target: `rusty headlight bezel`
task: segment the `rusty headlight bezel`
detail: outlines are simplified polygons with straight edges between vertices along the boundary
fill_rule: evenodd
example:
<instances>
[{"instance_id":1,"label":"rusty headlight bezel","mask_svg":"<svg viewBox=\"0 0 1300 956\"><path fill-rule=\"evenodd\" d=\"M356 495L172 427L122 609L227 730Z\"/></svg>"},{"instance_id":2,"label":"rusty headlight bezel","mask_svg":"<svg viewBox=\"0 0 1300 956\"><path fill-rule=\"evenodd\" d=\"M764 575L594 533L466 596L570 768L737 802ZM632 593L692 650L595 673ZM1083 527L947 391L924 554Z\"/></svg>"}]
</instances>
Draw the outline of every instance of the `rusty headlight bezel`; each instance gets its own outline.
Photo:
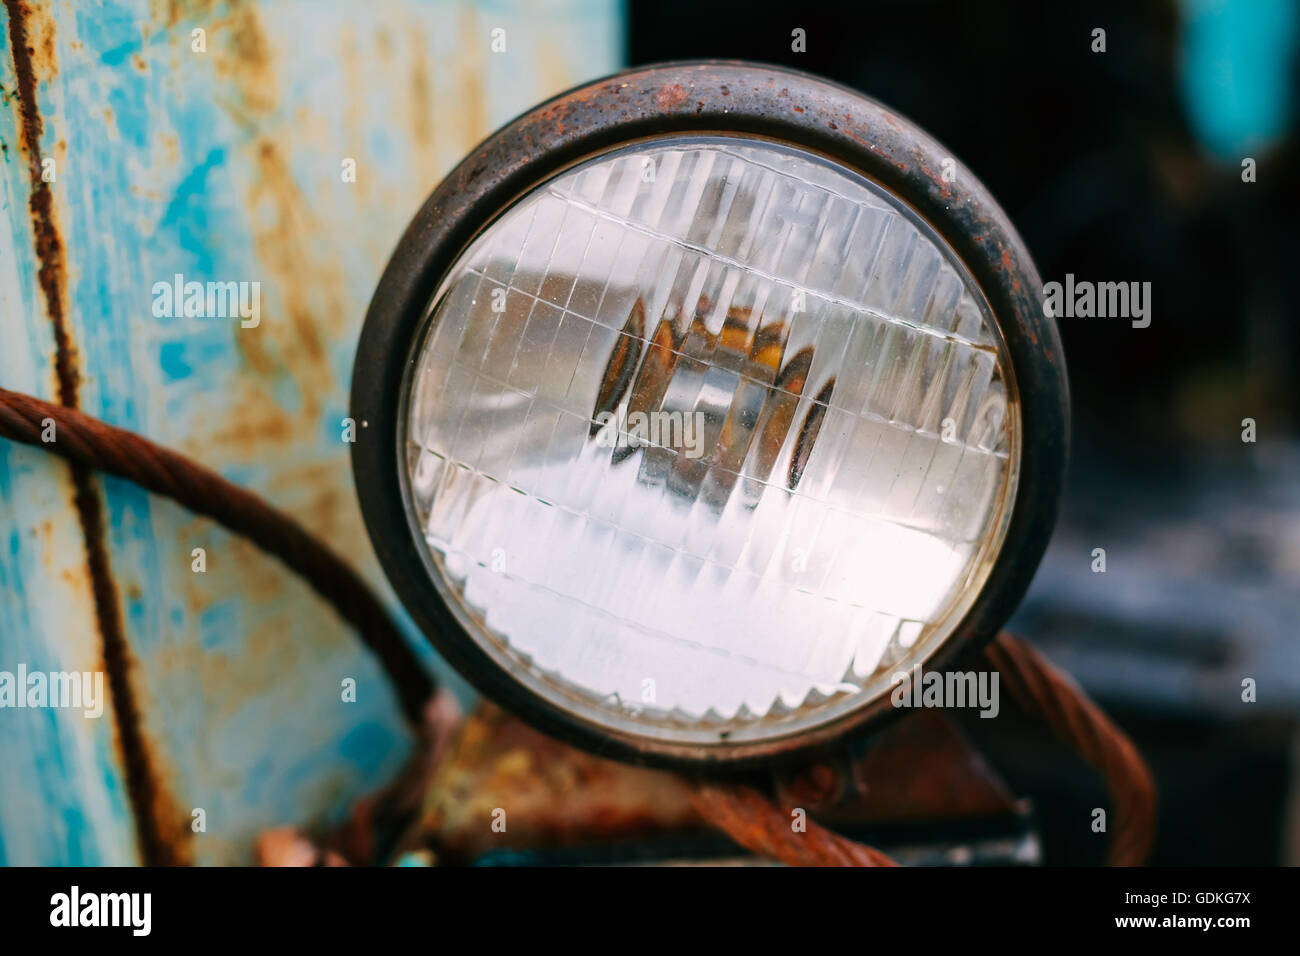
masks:
<instances>
[{"instance_id":1,"label":"rusty headlight bezel","mask_svg":"<svg viewBox=\"0 0 1300 956\"><path fill-rule=\"evenodd\" d=\"M737 62L670 63L628 71L558 96L513 121L476 148L432 193L405 232L376 289L359 342L352 385L352 416L361 427L352 454L357 489L369 534L386 574L412 617L447 661L486 695L543 731L592 751L626 760L663 765L737 767L793 758L897 714L887 697L872 700L831 723L791 737L705 748L622 735L583 721L533 692L493 661L466 632L430 582L407 502L403 446L406 388L430 298L459 255L499 214L532 188L574 164L635 140L691 133L748 134L819 154L878 183L904 201L948 243L975 280L997 318L1016 377L1020 400L1022 442L1017 493L1004 541L981 592L951 636L923 663L927 670L941 670L994 637L1027 589L1053 528L1068 449L1069 397L1059 333L1040 305L1041 281L1026 249L1003 212L980 183L929 136L876 102L849 89L795 70Z\"/></svg>"}]
</instances>

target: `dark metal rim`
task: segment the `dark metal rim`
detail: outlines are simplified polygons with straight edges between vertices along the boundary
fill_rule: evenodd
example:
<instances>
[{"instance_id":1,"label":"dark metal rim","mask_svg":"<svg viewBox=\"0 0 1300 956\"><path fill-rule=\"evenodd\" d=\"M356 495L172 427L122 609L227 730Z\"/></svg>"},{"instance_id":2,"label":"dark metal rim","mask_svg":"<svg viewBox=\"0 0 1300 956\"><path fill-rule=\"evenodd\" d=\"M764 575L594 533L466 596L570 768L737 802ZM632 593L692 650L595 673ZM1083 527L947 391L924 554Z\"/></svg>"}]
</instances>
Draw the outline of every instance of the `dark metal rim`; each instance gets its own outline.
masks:
<instances>
[{"instance_id":1,"label":"dark metal rim","mask_svg":"<svg viewBox=\"0 0 1300 956\"><path fill-rule=\"evenodd\" d=\"M707 131L757 135L814 150L882 184L909 203L949 243L978 283L1001 327L1019 388L1023 438L1019 483L1007 534L983 590L948 640L923 664L928 669L944 669L990 640L1018 605L1042 557L1055 520L1068 450L1069 396L1059 332L1041 308L1041 280L1023 243L988 191L944 148L908 121L855 91L798 71L744 62L669 63L626 71L558 96L508 124L471 152L431 194L409 225L382 276L365 318L354 366L351 401L352 415L361 426L352 453L357 490L370 538L388 578L412 617L446 660L487 696L549 734L597 753L635 762L681 767L739 768L809 756L858 730L877 729L900 712L882 697L807 733L760 742L699 747L618 734L576 718L525 688L492 660L461 627L430 581L407 512L400 475L406 455L398 434L402 387L429 300L446 272L479 230L516 198L565 167L631 139Z\"/></svg>"}]
</instances>

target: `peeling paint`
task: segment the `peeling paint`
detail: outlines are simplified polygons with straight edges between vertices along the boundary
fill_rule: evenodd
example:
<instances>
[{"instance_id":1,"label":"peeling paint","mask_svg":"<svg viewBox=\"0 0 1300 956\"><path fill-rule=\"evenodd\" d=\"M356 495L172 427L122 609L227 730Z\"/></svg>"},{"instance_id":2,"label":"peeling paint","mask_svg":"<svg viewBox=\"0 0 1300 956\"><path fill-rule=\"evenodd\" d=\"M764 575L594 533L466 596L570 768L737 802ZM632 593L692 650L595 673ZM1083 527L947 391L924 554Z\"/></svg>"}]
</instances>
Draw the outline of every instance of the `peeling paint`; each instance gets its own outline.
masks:
<instances>
[{"instance_id":1,"label":"peeling paint","mask_svg":"<svg viewBox=\"0 0 1300 956\"><path fill-rule=\"evenodd\" d=\"M491 128L565 86L614 69L615 5L604 0L575 0L562 30L533 28L542 16L508 0L493 14L510 32L511 56L490 56L486 19L464 2L393 0L359 26L355 11L345 3L105 0L101 5L53 4L32 66L45 129L34 140L60 163L50 209L59 265L53 269L77 400L87 411L186 452L267 496L373 572L340 432L357 330L375 282L406 220L444 173ZM67 467L34 451L0 450L0 648L90 643L99 613L118 621L131 650L124 658L154 776L179 811L125 795L123 757L106 721L76 755L43 731L17 741L40 781L18 796L0 778L0 862L132 862L130 816L153 818L158 841L182 843L183 859L230 863L249 860L257 829L276 822L320 823L400 766L408 739L397 708L374 667L329 609L283 569L212 525L120 482L92 477L112 595L94 595ZM0 137L12 162L0 163L0 197L13 200L0 247L0 298L19 320L0 324L0 379L33 392L58 391L50 320L32 239L30 158L23 150L21 105L11 71L0 66ZM198 280L259 281L262 289L262 326L151 316L149 287L177 272ZM359 703L341 707L337 683L344 674L359 680ZM35 793L64 809L49 820L30 810ZM207 810L208 833L188 833L189 807ZM48 556L29 530L53 517ZM190 572L190 548L208 549L208 573ZM34 491L61 490L41 511L28 511ZM339 181L345 155L359 162L357 183ZM191 29L206 29L207 53L191 52ZM124 840L109 812L127 820Z\"/></svg>"},{"instance_id":2,"label":"peeling paint","mask_svg":"<svg viewBox=\"0 0 1300 956\"><path fill-rule=\"evenodd\" d=\"M104 508L98 484L88 467L72 464L73 503L82 531L111 704L143 862L156 865L171 865L188 860L184 830L177 830L174 823L178 818L171 796L157 774L157 759L146 736L136 690L132 683L133 657L128 647L105 536ZM44 176L40 142L45 126L35 98L38 74L47 81L57 75L53 21L44 15L34 18L31 8L20 0L5 0L9 21L12 54L20 104L22 147L29 160L31 223L46 313L54 329L59 400L64 406L77 407L80 376L78 357L66 323L67 281L63 244L55 217L53 193ZM67 154L64 140L55 145L62 157Z\"/></svg>"}]
</instances>

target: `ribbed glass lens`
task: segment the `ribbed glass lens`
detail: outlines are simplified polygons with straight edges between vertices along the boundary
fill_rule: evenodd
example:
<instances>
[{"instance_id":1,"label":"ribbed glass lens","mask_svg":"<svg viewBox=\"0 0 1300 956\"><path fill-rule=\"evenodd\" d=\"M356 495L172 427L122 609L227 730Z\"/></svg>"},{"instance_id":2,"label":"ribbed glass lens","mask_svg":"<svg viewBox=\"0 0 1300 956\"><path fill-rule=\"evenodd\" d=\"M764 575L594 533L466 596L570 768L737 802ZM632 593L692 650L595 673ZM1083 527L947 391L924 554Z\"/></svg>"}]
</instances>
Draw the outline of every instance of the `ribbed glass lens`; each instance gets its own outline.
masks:
<instances>
[{"instance_id":1,"label":"ribbed glass lens","mask_svg":"<svg viewBox=\"0 0 1300 956\"><path fill-rule=\"evenodd\" d=\"M930 655L970 607L1001 544L1015 494L1020 418L1005 347L988 306L954 254L907 206L867 179L813 155L760 139L685 135L654 140L592 158L531 191L490 224L461 255L435 295L410 374L405 444L411 511L422 531L432 581L473 639L532 691L597 728L654 740L704 745L765 739L808 730L887 692L891 675Z\"/></svg>"}]
</instances>

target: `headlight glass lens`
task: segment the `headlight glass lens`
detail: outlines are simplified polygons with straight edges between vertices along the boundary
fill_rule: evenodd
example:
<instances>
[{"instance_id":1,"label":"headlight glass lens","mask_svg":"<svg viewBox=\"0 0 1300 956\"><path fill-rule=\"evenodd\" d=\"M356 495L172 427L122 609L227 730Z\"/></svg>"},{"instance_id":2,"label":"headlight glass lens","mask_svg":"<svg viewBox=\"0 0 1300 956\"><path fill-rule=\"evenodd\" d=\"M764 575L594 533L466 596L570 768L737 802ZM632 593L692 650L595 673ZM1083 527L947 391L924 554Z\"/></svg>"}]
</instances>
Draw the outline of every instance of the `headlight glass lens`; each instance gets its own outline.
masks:
<instances>
[{"instance_id":1,"label":"headlight glass lens","mask_svg":"<svg viewBox=\"0 0 1300 956\"><path fill-rule=\"evenodd\" d=\"M484 229L456 261L434 296L409 372L404 440L410 512L421 530L430 579L473 640L531 691L604 732L704 746L774 738L820 726L888 692L892 675L925 659L950 635L977 595L1003 540L1015 495L1020 445L1020 411L1005 345L988 305L960 261L926 223L882 186L813 154L761 139L726 136L676 136L646 141L584 161L527 193Z\"/></svg>"}]
</instances>

